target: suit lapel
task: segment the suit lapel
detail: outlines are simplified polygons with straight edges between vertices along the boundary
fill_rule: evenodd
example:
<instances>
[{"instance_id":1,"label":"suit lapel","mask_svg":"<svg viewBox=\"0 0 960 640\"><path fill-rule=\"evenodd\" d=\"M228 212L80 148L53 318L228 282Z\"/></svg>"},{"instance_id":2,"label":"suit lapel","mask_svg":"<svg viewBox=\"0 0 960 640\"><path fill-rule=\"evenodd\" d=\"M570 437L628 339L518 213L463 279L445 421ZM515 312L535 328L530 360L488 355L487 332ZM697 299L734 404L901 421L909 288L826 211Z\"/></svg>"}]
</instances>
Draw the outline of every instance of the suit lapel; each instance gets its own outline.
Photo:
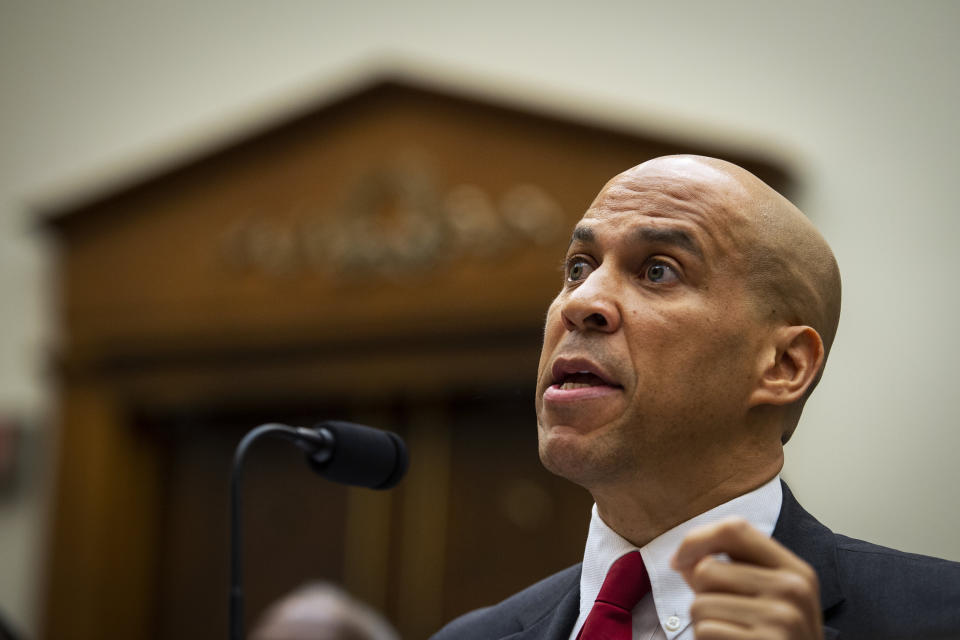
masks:
<instances>
[{"instance_id":1,"label":"suit lapel","mask_svg":"<svg viewBox=\"0 0 960 640\"><path fill-rule=\"evenodd\" d=\"M829 612L844 600L837 569L837 552L834 534L801 507L785 483L781 483L783 491L783 505L773 535L782 544L813 566L819 578L821 603L825 623L829 619ZM824 625L824 635L826 640L832 640L839 637L839 632L835 629Z\"/></svg>"},{"instance_id":2,"label":"suit lapel","mask_svg":"<svg viewBox=\"0 0 960 640\"><path fill-rule=\"evenodd\" d=\"M564 591L559 592L559 598L547 604L546 614L541 610L537 616L531 616L532 619L520 619L523 630L505 637L501 640L567 640L579 613L579 601L580 593L579 588L580 572L576 571L574 578Z\"/></svg>"}]
</instances>

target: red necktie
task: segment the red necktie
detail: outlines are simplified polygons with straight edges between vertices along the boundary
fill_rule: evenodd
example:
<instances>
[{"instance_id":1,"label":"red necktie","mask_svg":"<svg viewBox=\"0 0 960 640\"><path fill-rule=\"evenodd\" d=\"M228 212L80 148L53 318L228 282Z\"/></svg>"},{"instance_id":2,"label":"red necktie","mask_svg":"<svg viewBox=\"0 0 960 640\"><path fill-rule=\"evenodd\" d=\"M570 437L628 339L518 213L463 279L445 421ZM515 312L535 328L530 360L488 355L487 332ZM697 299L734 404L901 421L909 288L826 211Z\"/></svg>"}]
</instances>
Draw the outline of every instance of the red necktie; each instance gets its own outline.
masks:
<instances>
[{"instance_id":1,"label":"red necktie","mask_svg":"<svg viewBox=\"0 0 960 640\"><path fill-rule=\"evenodd\" d=\"M650 582L641 555L637 550L626 554L615 561L608 572L595 602L578 636L578 640L632 640L632 616L631 611L644 595L650 591Z\"/></svg>"}]
</instances>

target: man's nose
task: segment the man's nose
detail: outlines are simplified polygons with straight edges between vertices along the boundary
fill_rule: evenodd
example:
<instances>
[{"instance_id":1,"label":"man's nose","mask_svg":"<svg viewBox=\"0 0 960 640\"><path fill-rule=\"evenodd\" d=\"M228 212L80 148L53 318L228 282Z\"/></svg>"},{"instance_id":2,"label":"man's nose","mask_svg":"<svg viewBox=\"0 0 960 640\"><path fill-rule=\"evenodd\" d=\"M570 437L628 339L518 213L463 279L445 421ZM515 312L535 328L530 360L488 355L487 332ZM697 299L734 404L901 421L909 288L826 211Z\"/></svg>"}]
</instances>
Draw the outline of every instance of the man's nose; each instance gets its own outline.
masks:
<instances>
[{"instance_id":1,"label":"man's nose","mask_svg":"<svg viewBox=\"0 0 960 640\"><path fill-rule=\"evenodd\" d=\"M616 287L602 267L589 275L585 281L569 292L561 307L561 314L565 328L569 331L585 331L592 330L611 333L617 331L621 323L621 315L616 293Z\"/></svg>"}]
</instances>

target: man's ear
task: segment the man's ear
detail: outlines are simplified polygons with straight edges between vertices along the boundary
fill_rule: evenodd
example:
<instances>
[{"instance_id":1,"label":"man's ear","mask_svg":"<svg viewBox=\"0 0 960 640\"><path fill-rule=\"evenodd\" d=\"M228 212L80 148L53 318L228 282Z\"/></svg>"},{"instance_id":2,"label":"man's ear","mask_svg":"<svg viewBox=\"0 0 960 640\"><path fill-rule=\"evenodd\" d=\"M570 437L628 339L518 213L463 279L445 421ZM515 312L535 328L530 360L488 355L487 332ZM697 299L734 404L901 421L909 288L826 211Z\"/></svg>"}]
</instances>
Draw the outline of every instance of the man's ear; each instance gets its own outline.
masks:
<instances>
[{"instance_id":1,"label":"man's ear","mask_svg":"<svg viewBox=\"0 0 960 640\"><path fill-rule=\"evenodd\" d=\"M750 398L750 406L767 405L788 405L800 400L816 379L824 359L824 348L821 336L810 326L786 326L777 328L774 332L771 347L761 365L762 369L758 383Z\"/></svg>"}]
</instances>

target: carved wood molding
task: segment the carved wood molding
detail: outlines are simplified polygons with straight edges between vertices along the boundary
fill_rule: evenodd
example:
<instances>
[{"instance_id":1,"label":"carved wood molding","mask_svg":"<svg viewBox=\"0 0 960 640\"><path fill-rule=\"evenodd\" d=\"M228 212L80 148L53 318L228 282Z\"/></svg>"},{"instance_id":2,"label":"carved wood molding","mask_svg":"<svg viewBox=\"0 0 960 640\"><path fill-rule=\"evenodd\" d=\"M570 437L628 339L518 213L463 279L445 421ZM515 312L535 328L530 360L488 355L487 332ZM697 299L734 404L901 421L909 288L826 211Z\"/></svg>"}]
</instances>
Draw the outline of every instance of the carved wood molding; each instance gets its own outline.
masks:
<instances>
[{"instance_id":1,"label":"carved wood molding","mask_svg":"<svg viewBox=\"0 0 960 640\"><path fill-rule=\"evenodd\" d=\"M532 183L517 183L498 193L471 183L444 185L424 153L407 151L392 161L369 169L339 194L340 205L330 208L303 203L295 211L255 213L233 222L221 233L221 249L226 264L236 270L285 277L309 271L353 278L394 277L411 269L428 269L449 260L464 258L488 260L527 246L552 243L566 228L565 217L560 205L547 189Z\"/></svg>"}]
</instances>

